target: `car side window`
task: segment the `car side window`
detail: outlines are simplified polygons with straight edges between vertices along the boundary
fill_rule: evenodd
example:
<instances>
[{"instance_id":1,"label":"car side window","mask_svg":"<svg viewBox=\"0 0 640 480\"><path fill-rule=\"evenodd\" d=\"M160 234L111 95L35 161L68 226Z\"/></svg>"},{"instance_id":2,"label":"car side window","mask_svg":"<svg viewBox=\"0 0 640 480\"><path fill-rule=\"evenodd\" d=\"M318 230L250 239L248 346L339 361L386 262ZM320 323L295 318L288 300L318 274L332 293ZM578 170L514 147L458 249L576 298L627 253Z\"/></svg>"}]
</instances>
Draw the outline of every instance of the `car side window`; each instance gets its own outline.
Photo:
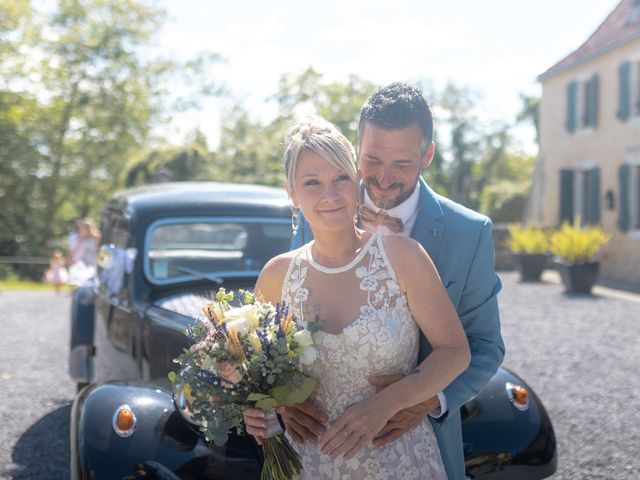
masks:
<instances>
[{"instance_id":1,"label":"car side window","mask_svg":"<svg viewBox=\"0 0 640 480\"><path fill-rule=\"evenodd\" d=\"M130 222L119 213L111 212L105 212L102 219L102 234L103 242L98 253L98 286L100 293L108 297L116 303L122 303L128 301L127 283L137 254L136 249L130 247L131 234L130 233Z\"/></svg>"}]
</instances>

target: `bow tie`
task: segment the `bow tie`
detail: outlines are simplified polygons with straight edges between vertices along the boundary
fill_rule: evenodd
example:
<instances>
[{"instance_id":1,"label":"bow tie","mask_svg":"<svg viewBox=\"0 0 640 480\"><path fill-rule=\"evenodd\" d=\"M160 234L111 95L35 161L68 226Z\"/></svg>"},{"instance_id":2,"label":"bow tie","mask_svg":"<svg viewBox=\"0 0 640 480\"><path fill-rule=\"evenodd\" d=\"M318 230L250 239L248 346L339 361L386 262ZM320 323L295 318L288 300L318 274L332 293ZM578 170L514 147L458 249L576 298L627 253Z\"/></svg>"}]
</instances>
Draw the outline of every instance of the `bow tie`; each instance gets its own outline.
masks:
<instances>
[{"instance_id":1,"label":"bow tie","mask_svg":"<svg viewBox=\"0 0 640 480\"><path fill-rule=\"evenodd\" d=\"M382 210L376 212L364 205L359 205L359 211L360 217L363 222L386 226L392 233L402 233L404 230L404 225L402 220L396 217L390 216L386 211Z\"/></svg>"}]
</instances>

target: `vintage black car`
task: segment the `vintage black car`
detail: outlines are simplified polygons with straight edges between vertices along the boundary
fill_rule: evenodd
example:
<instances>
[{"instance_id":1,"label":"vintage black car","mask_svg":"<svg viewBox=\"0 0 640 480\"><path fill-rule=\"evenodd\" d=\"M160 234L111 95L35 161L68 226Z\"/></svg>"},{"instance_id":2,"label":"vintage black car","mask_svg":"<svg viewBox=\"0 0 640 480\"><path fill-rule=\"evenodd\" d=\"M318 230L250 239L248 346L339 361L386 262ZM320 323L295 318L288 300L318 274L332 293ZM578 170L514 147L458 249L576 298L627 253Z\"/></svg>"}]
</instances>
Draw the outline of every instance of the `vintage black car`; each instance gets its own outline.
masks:
<instances>
[{"instance_id":1,"label":"vintage black car","mask_svg":"<svg viewBox=\"0 0 640 480\"><path fill-rule=\"evenodd\" d=\"M289 249L291 238L291 210L283 190L258 186L211 183L173 183L133 189L118 194L106 205L101 218L102 239L95 285L78 288L73 296L70 360L70 375L80 389L72 408L70 433L71 479L255 479L259 477L261 453L249 435L233 435L223 448L208 444L190 421L188 409L179 391L174 392L166 374L177 368L173 360L189 344L184 332L199 314L197 298L223 286L229 290L252 289L263 265L269 258ZM550 476L557 469L556 444L552 424L538 396L520 377L505 369L500 369L485 389L462 408L463 431L467 476L478 479L541 479Z\"/></svg>"}]
</instances>

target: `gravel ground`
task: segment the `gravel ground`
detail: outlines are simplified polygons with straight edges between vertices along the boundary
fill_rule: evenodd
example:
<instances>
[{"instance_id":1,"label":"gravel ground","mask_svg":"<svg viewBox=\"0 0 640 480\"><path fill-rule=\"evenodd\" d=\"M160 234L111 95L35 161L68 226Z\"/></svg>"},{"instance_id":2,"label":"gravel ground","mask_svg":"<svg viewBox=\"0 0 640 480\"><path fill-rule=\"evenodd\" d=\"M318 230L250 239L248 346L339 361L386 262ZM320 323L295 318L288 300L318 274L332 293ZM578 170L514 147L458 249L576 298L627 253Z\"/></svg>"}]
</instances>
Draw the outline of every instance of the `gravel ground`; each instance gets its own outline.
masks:
<instances>
[{"instance_id":1,"label":"gravel ground","mask_svg":"<svg viewBox=\"0 0 640 480\"><path fill-rule=\"evenodd\" d=\"M0 478L53 480L68 478L69 447L68 448L70 406L75 394L75 388L67 375L67 362L69 346L69 320L70 298L67 294L57 295L49 292L0 292Z\"/></svg>"},{"instance_id":2,"label":"gravel ground","mask_svg":"<svg viewBox=\"0 0 640 480\"><path fill-rule=\"evenodd\" d=\"M590 479L625 480L638 477L640 466L640 378L638 371L640 356L640 297L597 288L594 296L564 294L561 285L554 283L518 284L516 274L502 274L504 289L499 298L504 339L507 350L504 365L521 375L540 396L552 420L558 443L559 467L553 479L580 480Z\"/></svg>"},{"instance_id":3,"label":"gravel ground","mask_svg":"<svg viewBox=\"0 0 640 480\"><path fill-rule=\"evenodd\" d=\"M507 348L505 365L523 377L537 391L552 418L558 442L559 468L553 479L628 479L637 477L640 467L640 378L637 372L640 356L640 296L622 295L598 289L595 296L566 296L557 283L521 284L514 273L501 274L504 285L500 298L504 337ZM58 480L68 478L68 420L75 389L67 375L69 296L50 293L0 292L0 440L0 479Z\"/></svg>"}]
</instances>

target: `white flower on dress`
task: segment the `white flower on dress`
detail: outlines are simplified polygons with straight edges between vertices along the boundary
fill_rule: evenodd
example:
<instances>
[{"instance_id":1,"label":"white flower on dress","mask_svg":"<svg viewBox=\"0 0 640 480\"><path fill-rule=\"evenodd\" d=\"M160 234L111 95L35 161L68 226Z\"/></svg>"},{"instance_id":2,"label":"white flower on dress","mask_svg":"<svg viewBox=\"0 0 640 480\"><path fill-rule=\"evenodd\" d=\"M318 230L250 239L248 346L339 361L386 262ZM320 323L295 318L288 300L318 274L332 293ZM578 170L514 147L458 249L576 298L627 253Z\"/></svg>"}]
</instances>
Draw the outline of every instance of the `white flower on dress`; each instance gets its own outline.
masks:
<instances>
[{"instance_id":1,"label":"white flower on dress","mask_svg":"<svg viewBox=\"0 0 640 480\"><path fill-rule=\"evenodd\" d=\"M375 294L374 301L375 303L379 303L384 301L385 299L385 295L386 289L383 287L381 287Z\"/></svg>"},{"instance_id":2,"label":"white flower on dress","mask_svg":"<svg viewBox=\"0 0 640 480\"><path fill-rule=\"evenodd\" d=\"M308 298L309 293L308 289L304 288L300 288L296 290L294 301L297 303L305 302Z\"/></svg>"},{"instance_id":3,"label":"white flower on dress","mask_svg":"<svg viewBox=\"0 0 640 480\"><path fill-rule=\"evenodd\" d=\"M377 269L385 266L385 263L383 259L378 256L376 256L371 265L372 270L373 269Z\"/></svg>"},{"instance_id":4,"label":"white flower on dress","mask_svg":"<svg viewBox=\"0 0 640 480\"><path fill-rule=\"evenodd\" d=\"M388 288L390 298L392 296L394 296L400 294L400 288L397 282L392 279L388 279L386 283L387 288Z\"/></svg>"},{"instance_id":5,"label":"white flower on dress","mask_svg":"<svg viewBox=\"0 0 640 480\"><path fill-rule=\"evenodd\" d=\"M369 272L367 268L363 266L361 266L356 269L355 273L358 279L359 278L363 278L369 275Z\"/></svg>"},{"instance_id":6,"label":"white flower on dress","mask_svg":"<svg viewBox=\"0 0 640 480\"><path fill-rule=\"evenodd\" d=\"M368 276L364 277L360 284L360 288L363 290L368 291L374 291L377 287L377 280L372 276Z\"/></svg>"},{"instance_id":7,"label":"white flower on dress","mask_svg":"<svg viewBox=\"0 0 640 480\"><path fill-rule=\"evenodd\" d=\"M364 305L360 307L361 315L358 317L360 318L364 321L368 321L367 322L372 320L376 313L376 309L370 305Z\"/></svg>"}]
</instances>

